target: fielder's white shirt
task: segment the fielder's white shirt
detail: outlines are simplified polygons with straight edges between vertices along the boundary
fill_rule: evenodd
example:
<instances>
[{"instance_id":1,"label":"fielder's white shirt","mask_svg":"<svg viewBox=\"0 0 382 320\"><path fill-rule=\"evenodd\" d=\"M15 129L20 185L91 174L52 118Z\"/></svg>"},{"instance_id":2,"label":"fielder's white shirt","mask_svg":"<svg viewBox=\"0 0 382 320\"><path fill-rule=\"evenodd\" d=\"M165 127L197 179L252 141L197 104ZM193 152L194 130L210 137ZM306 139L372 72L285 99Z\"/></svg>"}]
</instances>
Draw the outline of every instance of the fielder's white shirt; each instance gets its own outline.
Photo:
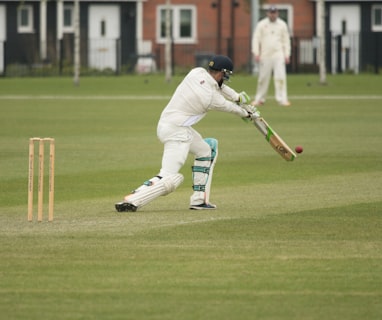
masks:
<instances>
[{"instance_id":1,"label":"fielder's white shirt","mask_svg":"<svg viewBox=\"0 0 382 320\"><path fill-rule=\"evenodd\" d=\"M279 54L282 53L284 57L290 57L291 51L289 34L287 25L282 19L278 18L273 22L267 17L260 21L257 25L254 33L252 39L252 52L255 56L270 57L275 54Z\"/></svg>"},{"instance_id":2,"label":"fielder's white shirt","mask_svg":"<svg viewBox=\"0 0 382 320\"><path fill-rule=\"evenodd\" d=\"M234 90L224 84L220 87L214 78L204 68L198 67L190 71L179 85L168 104L163 111L160 118L160 122L171 124L178 126L191 126L200 121L205 116L208 111L213 110L232 113L244 118L248 115L246 111L233 102L239 100L239 94Z\"/></svg>"}]
</instances>

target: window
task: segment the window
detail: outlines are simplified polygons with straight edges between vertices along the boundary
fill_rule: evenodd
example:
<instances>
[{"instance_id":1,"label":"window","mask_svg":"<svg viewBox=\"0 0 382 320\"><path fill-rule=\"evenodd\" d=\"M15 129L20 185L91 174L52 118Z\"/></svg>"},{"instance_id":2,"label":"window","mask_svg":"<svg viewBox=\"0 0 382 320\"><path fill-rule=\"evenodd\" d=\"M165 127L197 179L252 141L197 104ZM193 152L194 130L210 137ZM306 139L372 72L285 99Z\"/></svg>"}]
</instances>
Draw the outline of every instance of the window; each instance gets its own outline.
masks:
<instances>
[{"instance_id":1,"label":"window","mask_svg":"<svg viewBox=\"0 0 382 320\"><path fill-rule=\"evenodd\" d=\"M347 22L346 20L342 20L341 23L341 28L342 32L341 33L342 35L346 35L347 33Z\"/></svg>"},{"instance_id":2,"label":"window","mask_svg":"<svg viewBox=\"0 0 382 320\"><path fill-rule=\"evenodd\" d=\"M372 16L371 23L372 23L371 27L372 31L382 31L382 5L373 5L372 8L372 13L371 11Z\"/></svg>"},{"instance_id":3,"label":"window","mask_svg":"<svg viewBox=\"0 0 382 320\"><path fill-rule=\"evenodd\" d=\"M22 5L18 7L17 16L18 32L21 33L27 33L34 32L33 27L33 7L30 5Z\"/></svg>"},{"instance_id":4,"label":"window","mask_svg":"<svg viewBox=\"0 0 382 320\"><path fill-rule=\"evenodd\" d=\"M100 29L101 37L105 37L106 35L106 21L104 20L103 19L100 23Z\"/></svg>"},{"instance_id":5,"label":"window","mask_svg":"<svg viewBox=\"0 0 382 320\"><path fill-rule=\"evenodd\" d=\"M179 33L181 38L185 38L188 37L188 38L192 37L192 28L191 30L192 22L192 15L190 10L180 10L180 18Z\"/></svg>"},{"instance_id":6,"label":"window","mask_svg":"<svg viewBox=\"0 0 382 320\"><path fill-rule=\"evenodd\" d=\"M293 33L293 7L290 5L277 5L276 3L277 10L278 8L279 18L283 20L287 23L290 34L291 36ZM261 19L267 16L267 11L270 6L271 5L264 5L260 11L260 16L259 18Z\"/></svg>"},{"instance_id":7,"label":"window","mask_svg":"<svg viewBox=\"0 0 382 320\"><path fill-rule=\"evenodd\" d=\"M195 6L181 5L174 5L170 7L170 33L173 39L174 43L196 43L196 11ZM164 43L166 40L166 6L158 6L157 17L157 39L158 43Z\"/></svg>"},{"instance_id":8,"label":"window","mask_svg":"<svg viewBox=\"0 0 382 320\"><path fill-rule=\"evenodd\" d=\"M160 37L161 39L165 39L166 35L166 10L164 9L162 10L160 10ZM169 17L170 23L170 35L173 36L172 26L173 24L173 10L170 9Z\"/></svg>"},{"instance_id":9,"label":"window","mask_svg":"<svg viewBox=\"0 0 382 320\"><path fill-rule=\"evenodd\" d=\"M65 5L63 9L63 31L66 32L74 32L74 10L73 5Z\"/></svg>"}]
</instances>

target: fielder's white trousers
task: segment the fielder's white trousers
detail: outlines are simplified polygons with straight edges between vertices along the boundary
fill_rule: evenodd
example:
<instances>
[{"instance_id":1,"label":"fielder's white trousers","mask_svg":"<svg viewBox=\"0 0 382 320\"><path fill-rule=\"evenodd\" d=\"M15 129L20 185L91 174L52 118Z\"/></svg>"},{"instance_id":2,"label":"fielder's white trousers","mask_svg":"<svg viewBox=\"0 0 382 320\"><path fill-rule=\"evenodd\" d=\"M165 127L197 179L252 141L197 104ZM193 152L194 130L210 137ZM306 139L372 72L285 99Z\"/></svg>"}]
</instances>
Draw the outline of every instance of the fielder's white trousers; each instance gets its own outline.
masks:
<instances>
[{"instance_id":1,"label":"fielder's white trousers","mask_svg":"<svg viewBox=\"0 0 382 320\"><path fill-rule=\"evenodd\" d=\"M157 135L159 139L164 145L164 150L162 158L162 164L161 169L158 175L164 177L178 173L186 161L188 154L191 153L196 158L207 157L211 157L211 148L198 132L191 127L181 127L162 122L159 122L157 129ZM190 201L191 205L195 205L203 203L205 201L206 197L205 192L194 191ZM208 193L207 200L209 197Z\"/></svg>"},{"instance_id":2,"label":"fielder's white trousers","mask_svg":"<svg viewBox=\"0 0 382 320\"><path fill-rule=\"evenodd\" d=\"M265 102L269 86L269 83L273 72L275 94L275 98L278 103L282 104L288 102L287 91L286 67L285 62L285 58L282 53L278 53L268 57L261 57L260 61L256 95L254 100L258 103L261 102Z\"/></svg>"}]
</instances>

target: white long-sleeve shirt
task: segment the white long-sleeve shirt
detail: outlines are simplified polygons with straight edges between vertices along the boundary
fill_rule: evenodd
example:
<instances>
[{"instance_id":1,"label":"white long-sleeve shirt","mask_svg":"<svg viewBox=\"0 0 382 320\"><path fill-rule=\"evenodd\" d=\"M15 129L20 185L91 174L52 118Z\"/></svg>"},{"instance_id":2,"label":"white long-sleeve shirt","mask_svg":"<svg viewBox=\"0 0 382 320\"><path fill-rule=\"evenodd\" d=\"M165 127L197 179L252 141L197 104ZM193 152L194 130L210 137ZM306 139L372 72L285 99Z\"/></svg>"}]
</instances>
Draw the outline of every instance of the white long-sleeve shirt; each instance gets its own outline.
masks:
<instances>
[{"instance_id":1,"label":"white long-sleeve shirt","mask_svg":"<svg viewBox=\"0 0 382 320\"><path fill-rule=\"evenodd\" d=\"M267 17L258 22L252 37L252 52L255 56L266 57L270 57L274 54L278 54L282 53L285 58L290 57L291 52L290 39L287 25L282 19L278 18L273 22Z\"/></svg>"},{"instance_id":2,"label":"white long-sleeve shirt","mask_svg":"<svg viewBox=\"0 0 382 320\"><path fill-rule=\"evenodd\" d=\"M235 90L223 84L220 88L216 80L203 68L199 67L191 70L179 85L176 90L171 99L161 114L160 121L178 126L191 126L200 121L205 116L208 111L213 110L232 113L245 118L249 113L232 101L238 101L239 95Z\"/></svg>"}]
</instances>

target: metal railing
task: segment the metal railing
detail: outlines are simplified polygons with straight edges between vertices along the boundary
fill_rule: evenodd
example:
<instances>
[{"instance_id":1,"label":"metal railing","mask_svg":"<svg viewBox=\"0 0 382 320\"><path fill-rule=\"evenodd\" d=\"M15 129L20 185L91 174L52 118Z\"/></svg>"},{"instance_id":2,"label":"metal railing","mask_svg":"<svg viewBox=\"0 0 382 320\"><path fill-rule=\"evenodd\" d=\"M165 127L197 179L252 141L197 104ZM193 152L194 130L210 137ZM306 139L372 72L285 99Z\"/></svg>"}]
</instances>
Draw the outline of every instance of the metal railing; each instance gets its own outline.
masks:
<instances>
[{"instance_id":1,"label":"metal railing","mask_svg":"<svg viewBox=\"0 0 382 320\"><path fill-rule=\"evenodd\" d=\"M129 47L122 44L120 39L89 39L81 42L81 75L145 73L164 71L164 44L157 44L152 40L151 52L136 53L135 48L140 47L140 42ZM42 59L39 52L41 44L37 40L36 36L16 43L0 42L0 75L7 76L51 76L72 75L73 71L74 51L74 40L72 35L67 35L63 40L46 43L46 56ZM326 41L326 57L327 71L333 73L350 72L357 73L363 71L378 73L382 63L382 34L374 33L353 33L348 35L328 34ZM233 45L231 39L224 39L220 42L221 52L216 52L216 38L212 39L201 39L195 44L173 44L171 52L174 73L183 72L195 66L206 66L210 57L216 53L228 55L233 59L235 66L235 72L252 73L254 66L248 38L236 38ZM318 71L318 58L319 42L317 38L292 38L292 55L291 63L288 67L288 73L309 73Z\"/></svg>"}]
</instances>

